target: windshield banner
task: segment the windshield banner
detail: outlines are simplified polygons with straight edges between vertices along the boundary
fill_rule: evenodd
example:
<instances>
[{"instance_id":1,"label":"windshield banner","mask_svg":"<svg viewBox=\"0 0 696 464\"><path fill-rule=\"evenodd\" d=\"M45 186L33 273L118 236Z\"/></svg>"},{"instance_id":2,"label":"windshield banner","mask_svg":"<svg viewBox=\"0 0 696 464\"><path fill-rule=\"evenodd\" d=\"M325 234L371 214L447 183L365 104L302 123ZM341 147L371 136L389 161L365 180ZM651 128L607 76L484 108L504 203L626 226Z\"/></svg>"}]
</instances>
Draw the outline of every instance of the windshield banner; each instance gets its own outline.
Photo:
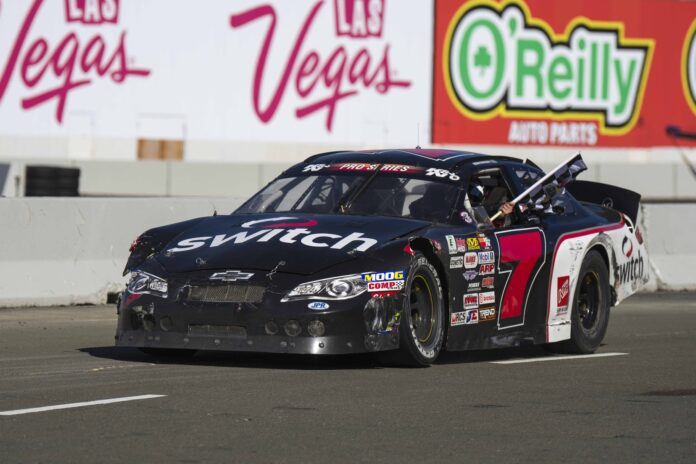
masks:
<instances>
[{"instance_id":1,"label":"windshield banner","mask_svg":"<svg viewBox=\"0 0 696 464\"><path fill-rule=\"evenodd\" d=\"M433 132L434 143L453 143L573 146L656 146L674 144L664 129L671 124L693 129L696 113L696 46L694 42L696 2L645 0L629 5L623 0L592 1L566 0L561 7L549 8L549 2L538 0L471 0L436 1Z\"/></svg>"}]
</instances>

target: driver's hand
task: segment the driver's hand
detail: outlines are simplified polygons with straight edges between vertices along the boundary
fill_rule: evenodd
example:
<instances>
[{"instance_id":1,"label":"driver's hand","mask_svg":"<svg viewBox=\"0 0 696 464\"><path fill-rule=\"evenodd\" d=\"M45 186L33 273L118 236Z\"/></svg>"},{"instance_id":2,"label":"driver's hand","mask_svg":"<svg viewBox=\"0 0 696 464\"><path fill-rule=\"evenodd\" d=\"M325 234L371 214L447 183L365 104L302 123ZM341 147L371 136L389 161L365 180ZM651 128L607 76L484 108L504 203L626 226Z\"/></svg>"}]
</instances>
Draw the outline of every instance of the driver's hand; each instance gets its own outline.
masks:
<instances>
[{"instance_id":1,"label":"driver's hand","mask_svg":"<svg viewBox=\"0 0 696 464\"><path fill-rule=\"evenodd\" d=\"M502 214L506 216L512 213L514 208L514 203L510 202L506 202L501 206L499 210Z\"/></svg>"}]
</instances>

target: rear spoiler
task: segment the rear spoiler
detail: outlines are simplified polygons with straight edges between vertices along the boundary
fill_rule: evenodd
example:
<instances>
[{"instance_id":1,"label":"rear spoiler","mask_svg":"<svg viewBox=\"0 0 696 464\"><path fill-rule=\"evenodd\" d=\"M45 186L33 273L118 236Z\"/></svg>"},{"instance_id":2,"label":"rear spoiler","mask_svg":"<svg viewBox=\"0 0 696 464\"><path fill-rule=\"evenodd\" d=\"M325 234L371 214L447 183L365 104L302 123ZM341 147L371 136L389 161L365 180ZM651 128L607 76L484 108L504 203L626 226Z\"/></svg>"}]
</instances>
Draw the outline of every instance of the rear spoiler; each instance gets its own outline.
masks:
<instances>
[{"instance_id":1,"label":"rear spoiler","mask_svg":"<svg viewBox=\"0 0 696 464\"><path fill-rule=\"evenodd\" d=\"M631 219L634 224L636 223L638 214L641 195L630 190L606 184L596 182L576 180L568 184L566 188L577 200L596 204L614 209L623 213Z\"/></svg>"}]
</instances>

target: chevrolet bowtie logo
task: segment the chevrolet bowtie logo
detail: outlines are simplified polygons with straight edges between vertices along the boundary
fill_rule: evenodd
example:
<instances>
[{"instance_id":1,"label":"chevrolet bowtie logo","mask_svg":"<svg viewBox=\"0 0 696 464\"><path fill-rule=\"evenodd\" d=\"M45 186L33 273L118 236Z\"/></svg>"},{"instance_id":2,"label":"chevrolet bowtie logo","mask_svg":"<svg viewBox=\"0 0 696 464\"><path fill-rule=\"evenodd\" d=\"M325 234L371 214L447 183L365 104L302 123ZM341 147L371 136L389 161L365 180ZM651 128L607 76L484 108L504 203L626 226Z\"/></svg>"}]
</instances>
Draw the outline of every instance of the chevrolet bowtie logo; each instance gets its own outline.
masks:
<instances>
[{"instance_id":1,"label":"chevrolet bowtie logo","mask_svg":"<svg viewBox=\"0 0 696 464\"><path fill-rule=\"evenodd\" d=\"M220 272L215 273L209 278L212 280L231 281L244 280L248 280L255 274L236 270L228 270L230 271Z\"/></svg>"}]
</instances>

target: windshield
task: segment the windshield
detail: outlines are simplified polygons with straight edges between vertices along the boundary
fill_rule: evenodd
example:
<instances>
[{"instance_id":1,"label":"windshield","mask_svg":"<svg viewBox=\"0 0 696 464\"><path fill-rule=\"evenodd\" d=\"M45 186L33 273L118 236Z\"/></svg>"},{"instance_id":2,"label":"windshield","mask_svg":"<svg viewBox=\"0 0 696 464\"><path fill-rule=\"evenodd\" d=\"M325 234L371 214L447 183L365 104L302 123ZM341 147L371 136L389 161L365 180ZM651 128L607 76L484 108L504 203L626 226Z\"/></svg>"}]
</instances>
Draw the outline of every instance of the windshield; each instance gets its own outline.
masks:
<instances>
[{"instance_id":1,"label":"windshield","mask_svg":"<svg viewBox=\"0 0 696 464\"><path fill-rule=\"evenodd\" d=\"M416 177L407 177L402 173L370 171L364 172L307 174L278 178L244 204L236 213L260 213L293 212L324 214L337 213L361 215L373 215L394 216L440 222L444 222L448 220L459 190L455 183Z\"/></svg>"}]
</instances>

